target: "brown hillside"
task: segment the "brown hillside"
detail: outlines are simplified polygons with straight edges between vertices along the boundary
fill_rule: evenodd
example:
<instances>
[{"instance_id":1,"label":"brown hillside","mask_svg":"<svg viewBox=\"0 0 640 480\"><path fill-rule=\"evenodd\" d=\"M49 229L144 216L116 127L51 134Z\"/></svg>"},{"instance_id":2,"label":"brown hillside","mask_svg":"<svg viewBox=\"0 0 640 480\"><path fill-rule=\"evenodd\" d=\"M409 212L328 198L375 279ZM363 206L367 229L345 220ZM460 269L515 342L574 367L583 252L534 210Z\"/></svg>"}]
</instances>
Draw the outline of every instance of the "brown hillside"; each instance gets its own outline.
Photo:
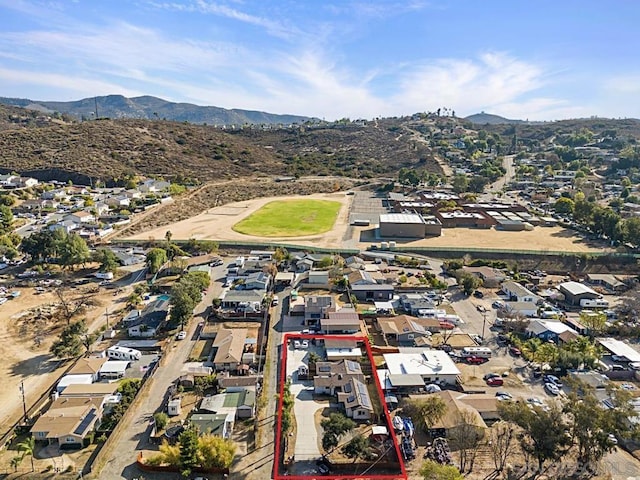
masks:
<instances>
[{"instance_id":1,"label":"brown hillside","mask_svg":"<svg viewBox=\"0 0 640 480\"><path fill-rule=\"evenodd\" d=\"M430 149L402 134L401 120L382 126L371 124L365 126L341 125L307 128L303 127L271 130L247 129L228 132L209 126L164 121L136 120L103 120L75 123L49 117L39 112L0 106L0 169L15 171L45 180L51 179L66 180L65 175L80 181L117 179L132 174L170 178L178 176L194 178L202 182L260 175L343 175L357 177L369 177L387 174L395 175L399 167L417 165L428 170L439 171L438 164L432 160ZM24 120L16 120L15 116L21 114Z\"/></svg>"}]
</instances>

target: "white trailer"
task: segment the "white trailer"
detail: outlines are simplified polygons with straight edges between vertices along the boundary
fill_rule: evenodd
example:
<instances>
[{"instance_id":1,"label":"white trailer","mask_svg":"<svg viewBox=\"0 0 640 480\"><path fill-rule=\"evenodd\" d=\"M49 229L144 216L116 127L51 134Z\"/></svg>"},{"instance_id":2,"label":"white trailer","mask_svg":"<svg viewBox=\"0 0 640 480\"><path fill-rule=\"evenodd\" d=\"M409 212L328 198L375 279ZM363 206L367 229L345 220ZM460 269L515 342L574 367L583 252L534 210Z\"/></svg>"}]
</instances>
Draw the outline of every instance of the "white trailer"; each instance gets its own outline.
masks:
<instances>
[{"instance_id":1,"label":"white trailer","mask_svg":"<svg viewBox=\"0 0 640 480\"><path fill-rule=\"evenodd\" d=\"M108 358L118 360L122 360L135 361L140 359L142 355L140 351L130 348L123 347L115 345L116 346L109 347L106 352Z\"/></svg>"}]
</instances>

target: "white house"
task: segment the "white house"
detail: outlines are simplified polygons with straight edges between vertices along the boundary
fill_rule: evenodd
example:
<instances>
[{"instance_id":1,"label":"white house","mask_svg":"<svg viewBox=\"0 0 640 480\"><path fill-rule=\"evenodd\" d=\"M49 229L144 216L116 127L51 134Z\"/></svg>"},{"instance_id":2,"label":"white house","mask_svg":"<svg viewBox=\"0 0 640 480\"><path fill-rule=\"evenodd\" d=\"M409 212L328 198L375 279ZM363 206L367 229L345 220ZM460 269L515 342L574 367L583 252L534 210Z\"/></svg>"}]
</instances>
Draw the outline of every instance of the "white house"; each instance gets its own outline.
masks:
<instances>
[{"instance_id":1,"label":"white house","mask_svg":"<svg viewBox=\"0 0 640 480\"><path fill-rule=\"evenodd\" d=\"M110 197L105 200L106 204L112 207L126 207L130 205L130 199L125 195L119 195L117 196Z\"/></svg>"},{"instance_id":2,"label":"white house","mask_svg":"<svg viewBox=\"0 0 640 480\"><path fill-rule=\"evenodd\" d=\"M440 350L430 350L418 348L407 348L399 347L400 353L383 354L389 375L407 375L420 376L425 384L435 383L439 384L456 385L460 371L447 353Z\"/></svg>"},{"instance_id":3,"label":"white house","mask_svg":"<svg viewBox=\"0 0 640 480\"><path fill-rule=\"evenodd\" d=\"M512 300L519 302L532 302L535 304L540 298L528 289L522 285L513 281L503 282L501 289Z\"/></svg>"},{"instance_id":4,"label":"white house","mask_svg":"<svg viewBox=\"0 0 640 480\"><path fill-rule=\"evenodd\" d=\"M69 220L79 224L95 223L96 219L94 215L89 212L85 211L77 211L66 216L64 220Z\"/></svg>"}]
</instances>

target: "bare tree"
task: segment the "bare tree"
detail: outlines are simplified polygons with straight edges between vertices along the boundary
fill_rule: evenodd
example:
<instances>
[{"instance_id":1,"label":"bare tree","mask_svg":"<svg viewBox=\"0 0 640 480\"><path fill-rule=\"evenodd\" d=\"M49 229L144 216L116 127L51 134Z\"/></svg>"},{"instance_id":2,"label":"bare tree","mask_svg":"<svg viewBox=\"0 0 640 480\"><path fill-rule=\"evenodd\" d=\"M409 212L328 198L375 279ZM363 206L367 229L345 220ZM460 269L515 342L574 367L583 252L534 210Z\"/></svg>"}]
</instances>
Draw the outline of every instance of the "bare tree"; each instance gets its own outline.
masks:
<instances>
[{"instance_id":1,"label":"bare tree","mask_svg":"<svg viewBox=\"0 0 640 480\"><path fill-rule=\"evenodd\" d=\"M59 305L61 309L63 318L68 325L75 316L83 313L86 307L93 304L93 295L88 292L85 292L75 296L72 296L70 290L67 286L63 285L55 289L55 293L59 301Z\"/></svg>"},{"instance_id":2,"label":"bare tree","mask_svg":"<svg viewBox=\"0 0 640 480\"><path fill-rule=\"evenodd\" d=\"M460 423L454 428L449 430L448 437L451 448L458 451L459 457L459 470L464 473L465 471L472 472L480 443L484 435L483 428L478 426L477 417L471 410L462 410L460 413Z\"/></svg>"},{"instance_id":3,"label":"bare tree","mask_svg":"<svg viewBox=\"0 0 640 480\"><path fill-rule=\"evenodd\" d=\"M510 454L514 438L515 438L515 427L513 424L502 421L500 421L493 426L490 433L490 439L489 444L492 454L496 472L502 472L504 469Z\"/></svg>"}]
</instances>

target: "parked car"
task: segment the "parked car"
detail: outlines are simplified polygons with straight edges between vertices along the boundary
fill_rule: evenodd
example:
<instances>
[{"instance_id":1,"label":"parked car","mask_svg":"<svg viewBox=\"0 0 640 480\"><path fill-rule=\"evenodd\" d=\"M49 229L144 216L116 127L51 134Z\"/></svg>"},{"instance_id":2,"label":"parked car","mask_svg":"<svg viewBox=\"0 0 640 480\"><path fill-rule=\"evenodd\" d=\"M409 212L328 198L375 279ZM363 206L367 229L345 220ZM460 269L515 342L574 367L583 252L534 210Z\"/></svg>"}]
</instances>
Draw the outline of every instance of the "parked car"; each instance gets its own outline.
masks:
<instances>
[{"instance_id":1,"label":"parked car","mask_svg":"<svg viewBox=\"0 0 640 480\"><path fill-rule=\"evenodd\" d=\"M273 306L277 306L279 304L279 300L278 297L274 297L272 300L271 305Z\"/></svg>"},{"instance_id":2,"label":"parked car","mask_svg":"<svg viewBox=\"0 0 640 480\"><path fill-rule=\"evenodd\" d=\"M633 362L629 363L629 368L636 371L640 370L640 362Z\"/></svg>"},{"instance_id":3,"label":"parked car","mask_svg":"<svg viewBox=\"0 0 640 480\"><path fill-rule=\"evenodd\" d=\"M484 296L484 295L481 291L477 290L476 289L473 293L473 296L477 298L483 298Z\"/></svg>"},{"instance_id":4,"label":"parked car","mask_svg":"<svg viewBox=\"0 0 640 480\"><path fill-rule=\"evenodd\" d=\"M496 378L500 377L500 375L496 373L490 372L492 373L488 373L483 376L483 380L485 380L485 381L491 378Z\"/></svg>"},{"instance_id":5,"label":"parked car","mask_svg":"<svg viewBox=\"0 0 640 480\"><path fill-rule=\"evenodd\" d=\"M186 338L187 334L187 332L185 331L181 331L177 334L176 339L179 340L184 340Z\"/></svg>"},{"instance_id":6,"label":"parked car","mask_svg":"<svg viewBox=\"0 0 640 480\"><path fill-rule=\"evenodd\" d=\"M504 308L504 304L502 301L498 300L497 300L493 302L492 305L493 308L500 309Z\"/></svg>"},{"instance_id":7,"label":"parked car","mask_svg":"<svg viewBox=\"0 0 640 480\"><path fill-rule=\"evenodd\" d=\"M624 371L628 369L623 366L624 365L617 364L614 364L610 366L613 371Z\"/></svg>"},{"instance_id":8,"label":"parked car","mask_svg":"<svg viewBox=\"0 0 640 480\"><path fill-rule=\"evenodd\" d=\"M507 392L503 391L498 391L496 394L496 400L501 401L505 401L509 402L513 400L513 398L511 394Z\"/></svg>"},{"instance_id":9,"label":"parked car","mask_svg":"<svg viewBox=\"0 0 640 480\"><path fill-rule=\"evenodd\" d=\"M518 348L514 346L510 346L512 347L509 347L509 353L514 356L521 356L522 354L521 350Z\"/></svg>"},{"instance_id":10,"label":"parked car","mask_svg":"<svg viewBox=\"0 0 640 480\"><path fill-rule=\"evenodd\" d=\"M441 330L442 329L447 330L451 330L455 328L455 325L449 322L444 321L440 321L442 322L439 322Z\"/></svg>"},{"instance_id":11,"label":"parked car","mask_svg":"<svg viewBox=\"0 0 640 480\"><path fill-rule=\"evenodd\" d=\"M611 357L612 361L619 363L626 363L630 361L627 358L627 357L619 355L612 355Z\"/></svg>"},{"instance_id":12,"label":"parked car","mask_svg":"<svg viewBox=\"0 0 640 480\"><path fill-rule=\"evenodd\" d=\"M488 359L482 357L474 356L469 356L471 357L466 357L466 360L468 364L473 364L477 365L485 363Z\"/></svg>"},{"instance_id":13,"label":"parked car","mask_svg":"<svg viewBox=\"0 0 640 480\"><path fill-rule=\"evenodd\" d=\"M503 379L500 377L493 377L486 380L487 385L492 386L502 386L504 383Z\"/></svg>"},{"instance_id":14,"label":"parked car","mask_svg":"<svg viewBox=\"0 0 640 480\"><path fill-rule=\"evenodd\" d=\"M615 435L613 434L609 434L608 437L609 442L614 446L618 444L618 441Z\"/></svg>"},{"instance_id":15,"label":"parked car","mask_svg":"<svg viewBox=\"0 0 640 480\"><path fill-rule=\"evenodd\" d=\"M556 396L560 394L560 390L555 384L551 383L545 383L544 386L545 391L550 394Z\"/></svg>"},{"instance_id":16,"label":"parked car","mask_svg":"<svg viewBox=\"0 0 640 480\"><path fill-rule=\"evenodd\" d=\"M559 380L559 378L553 375L547 374L548 375L544 375L543 380L544 383L550 383L554 385L559 388L563 387L563 383Z\"/></svg>"}]
</instances>

